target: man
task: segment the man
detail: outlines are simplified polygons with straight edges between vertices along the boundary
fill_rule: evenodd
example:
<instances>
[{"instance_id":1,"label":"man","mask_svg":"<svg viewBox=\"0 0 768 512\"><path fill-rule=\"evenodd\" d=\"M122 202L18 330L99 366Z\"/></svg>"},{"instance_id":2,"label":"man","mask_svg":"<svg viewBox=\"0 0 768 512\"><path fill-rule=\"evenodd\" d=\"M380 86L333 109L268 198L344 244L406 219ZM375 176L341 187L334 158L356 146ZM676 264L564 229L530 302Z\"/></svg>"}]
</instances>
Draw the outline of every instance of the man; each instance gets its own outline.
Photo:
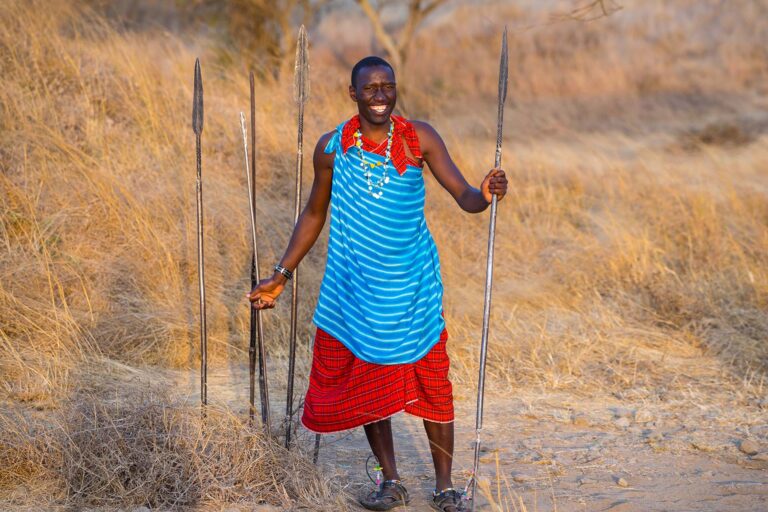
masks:
<instances>
[{"instance_id":1,"label":"man","mask_svg":"<svg viewBox=\"0 0 768 512\"><path fill-rule=\"evenodd\" d=\"M432 507L449 512L458 510L462 494L452 487L451 472L454 438L452 388L448 376L447 336L442 307L443 290L436 247L425 222L423 168L425 162L438 182L449 192L463 210L474 213L486 210L494 193L501 199L508 190L504 170L490 170L478 189L469 185L451 158L440 136L429 124L393 115L397 97L394 72L390 64L378 57L366 57L353 67L349 94L359 113L319 139L314 152L314 180L310 196L273 276L260 282L248 296L256 309L271 309L296 267L318 238L331 205L331 224L326 268L314 317L317 326L312 367L302 422L311 432L330 433L363 426L370 446L380 465L384 480L360 502L370 510L386 510L409 503L408 493L400 481L396 465L390 418L401 410L422 418L430 444L436 475ZM467 271L481 279L482 269Z\"/></svg>"}]
</instances>

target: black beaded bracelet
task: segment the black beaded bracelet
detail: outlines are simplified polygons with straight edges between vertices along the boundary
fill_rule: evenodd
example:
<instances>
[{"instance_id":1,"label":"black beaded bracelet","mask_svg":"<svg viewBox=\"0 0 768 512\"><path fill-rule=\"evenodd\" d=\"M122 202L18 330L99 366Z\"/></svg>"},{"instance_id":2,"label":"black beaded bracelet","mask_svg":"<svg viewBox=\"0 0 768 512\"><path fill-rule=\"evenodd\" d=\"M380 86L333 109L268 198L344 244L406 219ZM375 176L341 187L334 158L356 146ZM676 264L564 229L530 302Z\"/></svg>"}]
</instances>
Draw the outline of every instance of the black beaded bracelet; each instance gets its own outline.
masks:
<instances>
[{"instance_id":1,"label":"black beaded bracelet","mask_svg":"<svg viewBox=\"0 0 768 512\"><path fill-rule=\"evenodd\" d=\"M293 272L290 271L286 268L278 264L276 264L273 269L283 275L286 279L290 280L293 276Z\"/></svg>"}]
</instances>

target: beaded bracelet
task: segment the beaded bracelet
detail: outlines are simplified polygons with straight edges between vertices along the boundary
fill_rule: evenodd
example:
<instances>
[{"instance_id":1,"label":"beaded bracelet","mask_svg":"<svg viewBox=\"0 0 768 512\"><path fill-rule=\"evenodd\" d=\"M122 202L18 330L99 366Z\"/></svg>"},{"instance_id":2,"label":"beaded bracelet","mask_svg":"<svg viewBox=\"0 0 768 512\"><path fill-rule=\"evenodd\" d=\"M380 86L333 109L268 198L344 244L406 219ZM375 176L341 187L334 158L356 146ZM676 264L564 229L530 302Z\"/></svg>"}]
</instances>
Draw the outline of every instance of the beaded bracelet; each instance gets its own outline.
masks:
<instances>
[{"instance_id":1,"label":"beaded bracelet","mask_svg":"<svg viewBox=\"0 0 768 512\"><path fill-rule=\"evenodd\" d=\"M286 279L290 280L293 276L293 272L290 271L286 268L278 264L276 264L273 269L283 275Z\"/></svg>"}]
</instances>

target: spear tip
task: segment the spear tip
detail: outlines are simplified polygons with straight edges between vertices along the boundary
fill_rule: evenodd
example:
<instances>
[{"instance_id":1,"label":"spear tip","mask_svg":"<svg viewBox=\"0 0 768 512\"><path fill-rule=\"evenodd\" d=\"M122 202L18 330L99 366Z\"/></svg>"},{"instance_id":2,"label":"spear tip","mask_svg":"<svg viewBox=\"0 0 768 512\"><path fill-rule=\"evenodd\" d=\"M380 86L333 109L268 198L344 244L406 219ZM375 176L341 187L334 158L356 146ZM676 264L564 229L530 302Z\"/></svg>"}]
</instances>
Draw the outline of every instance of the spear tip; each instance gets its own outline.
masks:
<instances>
[{"instance_id":1,"label":"spear tip","mask_svg":"<svg viewBox=\"0 0 768 512\"><path fill-rule=\"evenodd\" d=\"M502 39L502 45L500 61L499 76L499 97L502 104L505 102L507 94L508 84L508 52L507 31L507 27L505 26Z\"/></svg>"},{"instance_id":2,"label":"spear tip","mask_svg":"<svg viewBox=\"0 0 768 512\"><path fill-rule=\"evenodd\" d=\"M192 120L192 127L195 134L200 135L203 128L203 90L201 72L199 58L196 58L195 64L194 79L193 107Z\"/></svg>"},{"instance_id":3,"label":"spear tip","mask_svg":"<svg viewBox=\"0 0 768 512\"><path fill-rule=\"evenodd\" d=\"M294 98L296 102L302 104L309 99L309 72L308 49L308 38L305 26L302 24L299 29L297 41L295 65L294 90Z\"/></svg>"}]
</instances>

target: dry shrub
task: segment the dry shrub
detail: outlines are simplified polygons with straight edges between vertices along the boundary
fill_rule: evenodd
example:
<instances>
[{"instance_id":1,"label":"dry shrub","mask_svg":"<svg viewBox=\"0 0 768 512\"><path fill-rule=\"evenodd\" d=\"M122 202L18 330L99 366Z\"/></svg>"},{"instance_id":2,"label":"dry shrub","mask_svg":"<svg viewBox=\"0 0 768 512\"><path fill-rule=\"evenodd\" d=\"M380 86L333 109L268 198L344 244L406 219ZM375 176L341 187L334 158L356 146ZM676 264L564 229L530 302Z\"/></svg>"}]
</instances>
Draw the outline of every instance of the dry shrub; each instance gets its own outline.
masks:
<instances>
[{"instance_id":1,"label":"dry shrub","mask_svg":"<svg viewBox=\"0 0 768 512\"><path fill-rule=\"evenodd\" d=\"M717 146L736 147L745 145L754 141L756 137L743 127L735 123L719 122L708 124L702 128L690 130L681 135L679 144L683 149L690 150L695 150L699 149L703 146Z\"/></svg>"},{"instance_id":2,"label":"dry shrub","mask_svg":"<svg viewBox=\"0 0 768 512\"><path fill-rule=\"evenodd\" d=\"M307 507L316 510L346 510L345 495L308 461L294 452L289 452L226 410L209 407L201 420L200 409L171 406L169 397L138 392L129 400L108 401L92 396L78 397L60 412L46 419L34 419L20 412L3 412L0 418L0 487L13 503L24 504L36 499L51 505L67 503L79 506L141 506L171 508L235 503L250 504L266 503L286 509Z\"/></svg>"}]
</instances>

